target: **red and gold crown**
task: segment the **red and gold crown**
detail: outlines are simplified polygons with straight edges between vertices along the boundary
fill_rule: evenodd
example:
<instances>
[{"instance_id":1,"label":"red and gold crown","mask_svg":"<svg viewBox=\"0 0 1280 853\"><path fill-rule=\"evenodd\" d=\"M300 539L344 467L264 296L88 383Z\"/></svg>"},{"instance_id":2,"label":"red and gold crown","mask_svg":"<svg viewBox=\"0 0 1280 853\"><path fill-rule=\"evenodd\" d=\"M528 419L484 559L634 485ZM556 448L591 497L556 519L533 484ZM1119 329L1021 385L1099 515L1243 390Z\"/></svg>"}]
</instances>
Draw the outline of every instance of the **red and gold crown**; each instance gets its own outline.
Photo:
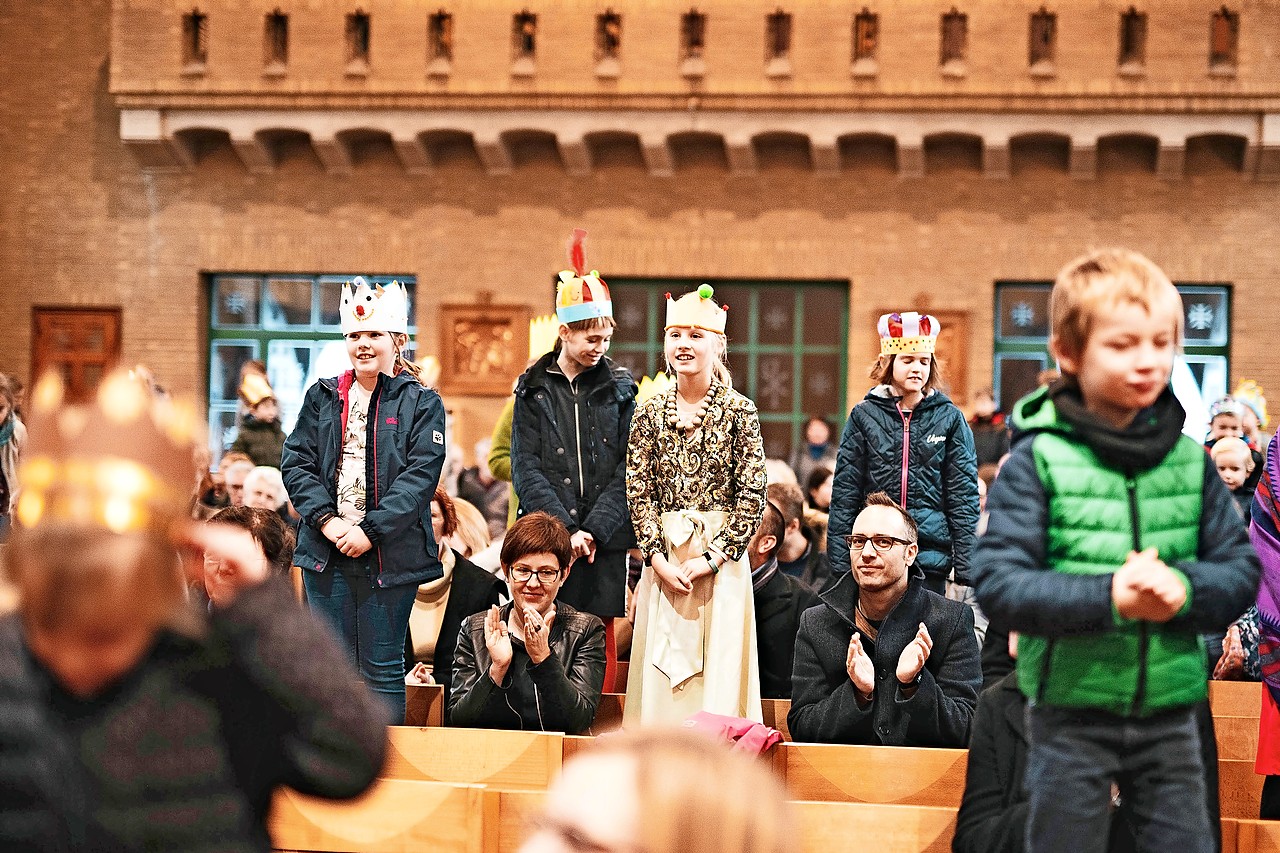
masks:
<instances>
[{"instance_id":1,"label":"red and gold crown","mask_svg":"<svg viewBox=\"0 0 1280 853\"><path fill-rule=\"evenodd\" d=\"M878 329L881 340L881 355L910 354L931 354L935 352L937 338L942 326L935 317L914 312L884 314L879 318Z\"/></svg>"},{"instance_id":2,"label":"red and gold crown","mask_svg":"<svg viewBox=\"0 0 1280 853\"><path fill-rule=\"evenodd\" d=\"M19 465L19 494L15 511L16 522L27 529L54 522L101 528L117 533L165 530L174 519L185 515L194 480L193 447L203 433L203 423L190 403L163 397L158 398L136 377L120 369L103 378L93 404L73 405L66 402L64 386L56 374L46 374L34 388L28 427L30 438Z\"/></svg>"}]
</instances>

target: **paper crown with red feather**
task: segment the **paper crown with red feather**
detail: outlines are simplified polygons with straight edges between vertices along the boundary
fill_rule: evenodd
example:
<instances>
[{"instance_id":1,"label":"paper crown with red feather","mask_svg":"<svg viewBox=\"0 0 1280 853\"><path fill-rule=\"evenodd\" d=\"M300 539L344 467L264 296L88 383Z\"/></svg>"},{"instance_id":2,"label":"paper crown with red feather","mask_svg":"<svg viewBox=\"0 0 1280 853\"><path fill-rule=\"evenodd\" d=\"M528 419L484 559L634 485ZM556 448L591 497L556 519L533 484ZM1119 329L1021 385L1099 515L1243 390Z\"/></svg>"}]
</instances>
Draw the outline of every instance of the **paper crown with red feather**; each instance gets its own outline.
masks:
<instances>
[{"instance_id":1,"label":"paper crown with red feather","mask_svg":"<svg viewBox=\"0 0 1280 853\"><path fill-rule=\"evenodd\" d=\"M598 318L609 318L613 316L611 296L607 285L596 270L586 271L584 244L587 231L575 228L570 245L569 255L572 269L560 271L557 292L556 312L558 320L564 324Z\"/></svg>"},{"instance_id":2,"label":"paper crown with red feather","mask_svg":"<svg viewBox=\"0 0 1280 853\"><path fill-rule=\"evenodd\" d=\"M935 317L914 312L884 314L879 318L878 329L881 341L881 355L910 354L931 354L935 352L937 338L941 328L940 324Z\"/></svg>"}]
</instances>

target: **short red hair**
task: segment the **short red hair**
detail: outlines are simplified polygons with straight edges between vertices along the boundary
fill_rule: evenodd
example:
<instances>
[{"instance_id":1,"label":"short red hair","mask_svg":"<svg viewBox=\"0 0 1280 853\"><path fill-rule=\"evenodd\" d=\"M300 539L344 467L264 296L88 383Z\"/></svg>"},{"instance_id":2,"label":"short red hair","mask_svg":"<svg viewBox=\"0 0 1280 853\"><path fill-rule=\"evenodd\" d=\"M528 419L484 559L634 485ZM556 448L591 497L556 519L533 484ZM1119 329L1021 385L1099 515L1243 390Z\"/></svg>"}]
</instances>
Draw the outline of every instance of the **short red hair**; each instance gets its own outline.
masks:
<instances>
[{"instance_id":1,"label":"short red hair","mask_svg":"<svg viewBox=\"0 0 1280 853\"><path fill-rule=\"evenodd\" d=\"M555 556L562 571L570 567L572 561L573 551L570 535L565 525L557 518L543 511L537 511L520 516L506 531L500 554L501 565L506 569L528 555L548 553Z\"/></svg>"}]
</instances>

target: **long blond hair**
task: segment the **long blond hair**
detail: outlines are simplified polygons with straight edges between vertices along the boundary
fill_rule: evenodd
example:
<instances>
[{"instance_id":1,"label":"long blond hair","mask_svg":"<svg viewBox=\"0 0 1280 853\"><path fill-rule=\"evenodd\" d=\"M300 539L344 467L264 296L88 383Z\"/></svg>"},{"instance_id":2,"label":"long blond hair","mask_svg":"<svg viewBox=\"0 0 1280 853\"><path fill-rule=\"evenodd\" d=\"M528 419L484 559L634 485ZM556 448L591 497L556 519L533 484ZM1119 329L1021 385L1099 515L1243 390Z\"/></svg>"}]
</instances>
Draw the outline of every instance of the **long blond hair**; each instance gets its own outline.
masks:
<instances>
[{"instance_id":1,"label":"long blond hair","mask_svg":"<svg viewBox=\"0 0 1280 853\"><path fill-rule=\"evenodd\" d=\"M629 760L634 770L634 792L621 779L616 791L619 797L634 797L638 817L636 847L649 853L784 853L794 848L794 820L781 783L762 760L753 759L706 735L681 729L634 730L595 741L579 760L615 756Z\"/></svg>"}]
</instances>

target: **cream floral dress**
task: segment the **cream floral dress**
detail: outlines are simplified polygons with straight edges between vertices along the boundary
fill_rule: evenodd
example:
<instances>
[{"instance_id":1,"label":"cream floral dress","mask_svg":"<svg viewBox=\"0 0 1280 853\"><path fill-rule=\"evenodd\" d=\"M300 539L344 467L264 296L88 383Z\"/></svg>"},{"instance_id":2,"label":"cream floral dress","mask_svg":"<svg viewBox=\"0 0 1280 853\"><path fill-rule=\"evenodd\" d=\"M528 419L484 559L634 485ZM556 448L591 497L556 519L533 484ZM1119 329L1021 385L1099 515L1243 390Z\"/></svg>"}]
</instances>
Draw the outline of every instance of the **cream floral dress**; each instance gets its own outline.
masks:
<instances>
[{"instance_id":1,"label":"cream floral dress","mask_svg":"<svg viewBox=\"0 0 1280 853\"><path fill-rule=\"evenodd\" d=\"M627 457L626 491L637 542L646 564L636 591L636 621L624 719L625 725L677 722L700 710L761 721L761 711L753 595L746 549L761 520L766 498L764 452L755 403L725 385L715 384L702 424L689 434L667 423L666 409L676 391L674 387L638 406L632 421ZM712 546L730 559L718 573L695 581L690 595L676 595L665 589L647 563L659 551L675 563L701 554Z\"/></svg>"}]
</instances>

